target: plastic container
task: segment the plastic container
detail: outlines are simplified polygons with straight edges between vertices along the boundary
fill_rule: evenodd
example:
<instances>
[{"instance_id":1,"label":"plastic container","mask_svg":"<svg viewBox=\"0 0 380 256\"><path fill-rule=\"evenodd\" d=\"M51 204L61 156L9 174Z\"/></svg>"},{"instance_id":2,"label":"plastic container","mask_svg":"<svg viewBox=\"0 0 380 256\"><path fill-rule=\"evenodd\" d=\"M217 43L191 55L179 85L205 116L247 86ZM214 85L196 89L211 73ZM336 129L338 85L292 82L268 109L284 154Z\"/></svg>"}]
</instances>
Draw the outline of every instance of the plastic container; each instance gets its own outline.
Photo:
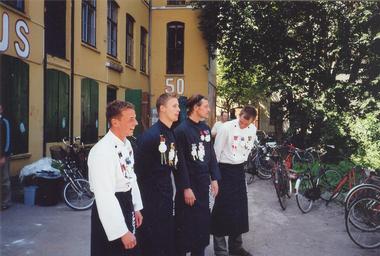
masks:
<instances>
[{"instance_id":1,"label":"plastic container","mask_svg":"<svg viewBox=\"0 0 380 256\"><path fill-rule=\"evenodd\" d=\"M29 206L33 206L35 205L36 191L38 187L36 186L27 186L25 187L24 188L24 204Z\"/></svg>"}]
</instances>

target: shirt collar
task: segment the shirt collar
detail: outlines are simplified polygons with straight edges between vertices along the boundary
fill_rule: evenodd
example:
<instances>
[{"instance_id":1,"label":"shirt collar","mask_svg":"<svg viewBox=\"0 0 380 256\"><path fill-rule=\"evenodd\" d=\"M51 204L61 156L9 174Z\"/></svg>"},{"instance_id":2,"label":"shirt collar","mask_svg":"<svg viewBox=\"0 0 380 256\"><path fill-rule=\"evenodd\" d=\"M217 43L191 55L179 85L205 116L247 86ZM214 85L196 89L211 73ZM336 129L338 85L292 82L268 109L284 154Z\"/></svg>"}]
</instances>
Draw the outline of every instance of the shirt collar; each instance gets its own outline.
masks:
<instances>
[{"instance_id":1,"label":"shirt collar","mask_svg":"<svg viewBox=\"0 0 380 256\"><path fill-rule=\"evenodd\" d=\"M159 120L157 121L159 122L157 122L161 128L162 128L166 130L171 130L171 128L167 127L164 123Z\"/></svg>"},{"instance_id":2,"label":"shirt collar","mask_svg":"<svg viewBox=\"0 0 380 256\"><path fill-rule=\"evenodd\" d=\"M115 146L119 147L123 147L126 146L127 142L127 138L125 138L124 142L118 138L110 129L107 134L107 136L111 139L114 144L115 142Z\"/></svg>"}]
</instances>

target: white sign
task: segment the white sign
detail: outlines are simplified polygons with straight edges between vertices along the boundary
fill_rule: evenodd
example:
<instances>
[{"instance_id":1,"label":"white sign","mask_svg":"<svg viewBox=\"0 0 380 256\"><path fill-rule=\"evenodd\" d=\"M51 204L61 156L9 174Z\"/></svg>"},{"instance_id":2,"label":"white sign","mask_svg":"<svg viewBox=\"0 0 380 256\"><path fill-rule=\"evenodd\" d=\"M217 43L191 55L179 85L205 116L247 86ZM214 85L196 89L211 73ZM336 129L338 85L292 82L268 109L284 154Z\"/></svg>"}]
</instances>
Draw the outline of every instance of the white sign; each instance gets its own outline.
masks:
<instances>
[{"instance_id":1,"label":"white sign","mask_svg":"<svg viewBox=\"0 0 380 256\"><path fill-rule=\"evenodd\" d=\"M30 45L27 39L26 35L29 34L29 28L27 24L24 20L20 19L18 19L15 24L15 28L16 34L19 40L20 41L14 41L14 44L15 50L18 56L22 58L26 58L29 56L30 52ZM0 38L0 52L4 52L8 49L9 43L9 31L11 30L9 24L9 17L8 15L5 11L2 15L2 26L0 26L1 29L2 27L2 38Z\"/></svg>"},{"instance_id":2,"label":"white sign","mask_svg":"<svg viewBox=\"0 0 380 256\"><path fill-rule=\"evenodd\" d=\"M166 82L165 91L167 93L175 93L178 95L183 95L184 93L184 89L185 85L184 80L183 78L177 78L175 81L175 78L166 78Z\"/></svg>"}]
</instances>

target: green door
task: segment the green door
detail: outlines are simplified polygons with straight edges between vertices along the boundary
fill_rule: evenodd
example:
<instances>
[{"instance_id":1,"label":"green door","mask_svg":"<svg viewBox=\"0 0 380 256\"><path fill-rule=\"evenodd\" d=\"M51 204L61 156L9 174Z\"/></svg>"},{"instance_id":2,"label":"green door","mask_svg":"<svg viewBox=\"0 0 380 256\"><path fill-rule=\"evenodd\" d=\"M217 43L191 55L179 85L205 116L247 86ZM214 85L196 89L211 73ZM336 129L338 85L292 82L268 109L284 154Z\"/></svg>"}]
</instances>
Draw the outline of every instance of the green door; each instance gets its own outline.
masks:
<instances>
[{"instance_id":1,"label":"green door","mask_svg":"<svg viewBox=\"0 0 380 256\"><path fill-rule=\"evenodd\" d=\"M4 111L4 115L9 121L11 129L11 150L13 154L20 154L28 152L29 117L29 65L26 63L16 58L1 54L0 57L0 103L2 104Z\"/></svg>"},{"instance_id":2,"label":"green door","mask_svg":"<svg viewBox=\"0 0 380 256\"><path fill-rule=\"evenodd\" d=\"M125 93L125 100L135 105L136 117L138 122L138 126L136 128L134 132L134 136L136 136L141 133L142 129L141 120L141 114L142 94L142 90L140 89L127 89Z\"/></svg>"},{"instance_id":3,"label":"green door","mask_svg":"<svg viewBox=\"0 0 380 256\"><path fill-rule=\"evenodd\" d=\"M51 69L47 71L45 90L46 94L45 103L45 136L47 142L54 142L61 141L63 137L69 136L69 76L63 72Z\"/></svg>"},{"instance_id":4,"label":"green door","mask_svg":"<svg viewBox=\"0 0 380 256\"><path fill-rule=\"evenodd\" d=\"M98 139L98 109L99 99L98 95L99 95L98 83L94 80L87 78L82 79L81 88L81 136L82 140L85 144L96 143Z\"/></svg>"}]
</instances>

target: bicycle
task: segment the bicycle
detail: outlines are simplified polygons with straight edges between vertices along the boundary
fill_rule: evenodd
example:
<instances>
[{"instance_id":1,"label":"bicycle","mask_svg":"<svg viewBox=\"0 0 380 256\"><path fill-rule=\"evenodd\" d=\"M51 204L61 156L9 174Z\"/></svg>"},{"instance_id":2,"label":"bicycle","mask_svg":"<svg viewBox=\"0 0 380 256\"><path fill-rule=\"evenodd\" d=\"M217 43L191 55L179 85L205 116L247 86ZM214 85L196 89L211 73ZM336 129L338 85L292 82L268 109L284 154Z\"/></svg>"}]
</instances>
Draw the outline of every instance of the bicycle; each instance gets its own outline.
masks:
<instances>
[{"instance_id":1,"label":"bicycle","mask_svg":"<svg viewBox=\"0 0 380 256\"><path fill-rule=\"evenodd\" d=\"M274 164L272 170L272 174L273 182L278 200L283 211L284 210L285 210L287 206L287 199L291 197L292 191L292 183L290 178L289 177L288 170L285 165L283 160L278 152L279 148L280 147L276 146L272 148L271 157L271 158L274 162Z\"/></svg>"},{"instance_id":2,"label":"bicycle","mask_svg":"<svg viewBox=\"0 0 380 256\"><path fill-rule=\"evenodd\" d=\"M85 178L80 170L75 164L68 156L68 152L60 146L52 146L50 148L51 154L57 166L56 166L61 172L66 183L63 189L63 197L66 205L75 210L85 210L89 209L93 205L94 199L94 195L91 191L89 182Z\"/></svg>"},{"instance_id":3,"label":"bicycle","mask_svg":"<svg viewBox=\"0 0 380 256\"><path fill-rule=\"evenodd\" d=\"M313 175L310 162L309 165L305 172L299 175L295 185L296 202L298 207L302 213L309 213L315 200L321 199L326 201L330 199L330 193L333 189L336 181L340 179L340 175L336 170L327 169L325 165L320 165L317 172L317 175ZM317 150L313 149L317 156L319 160L324 155L328 152L322 149ZM334 146L328 145L326 147L332 147Z\"/></svg>"},{"instance_id":4,"label":"bicycle","mask_svg":"<svg viewBox=\"0 0 380 256\"><path fill-rule=\"evenodd\" d=\"M244 166L244 168L246 175L246 181L248 185L252 183L256 174L260 179L267 180L271 178L272 174L271 170L273 166L273 162L269 156L270 148L277 144L274 142L268 142L263 145L256 143L252 149Z\"/></svg>"},{"instance_id":5,"label":"bicycle","mask_svg":"<svg viewBox=\"0 0 380 256\"><path fill-rule=\"evenodd\" d=\"M348 190L350 190L356 185L362 183L365 179L366 175L365 173L365 169L357 167L354 167L349 171L339 180L337 184L334 188L331 195L327 201L326 202L326 207L333 200L338 197L343 190L344 187L347 183L348 187ZM359 182L356 181L356 173L359 173Z\"/></svg>"},{"instance_id":6,"label":"bicycle","mask_svg":"<svg viewBox=\"0 0 380 256\"><path fill-rule=\"evenodd\" d=\"M375 195L371 196L360 197L355 200L350 207L345 217L345 222L346 230L351 240L357 245L362 248L369 249L380 247L380 189L374 189Z\"/></svg>"}]
</instances>

